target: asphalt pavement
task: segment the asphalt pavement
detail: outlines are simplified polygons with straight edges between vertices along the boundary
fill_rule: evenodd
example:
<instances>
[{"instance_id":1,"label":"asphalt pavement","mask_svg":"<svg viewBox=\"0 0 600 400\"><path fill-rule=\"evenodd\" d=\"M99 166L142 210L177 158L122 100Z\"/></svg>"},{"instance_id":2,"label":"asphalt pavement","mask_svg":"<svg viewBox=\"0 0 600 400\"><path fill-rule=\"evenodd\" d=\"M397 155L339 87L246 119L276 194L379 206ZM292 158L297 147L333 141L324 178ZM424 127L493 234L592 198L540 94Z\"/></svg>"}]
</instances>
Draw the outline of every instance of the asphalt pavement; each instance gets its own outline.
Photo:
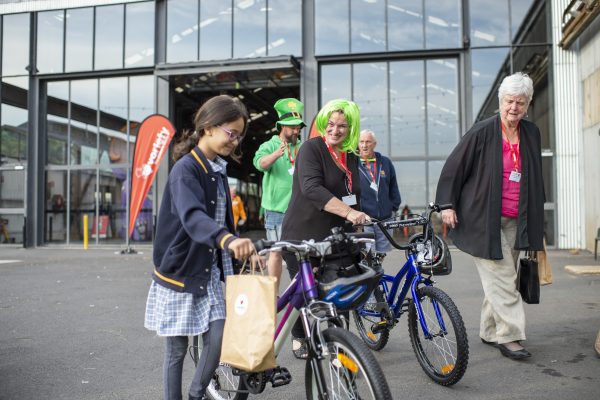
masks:
<instances>
[{"instance_id":1,"label":"asphalt pavement","mask_svg":"<svg viewBox=\"0 0 600 400\"><path fill-rule=\"evenodd\" d=\"M162 398L162 374L163 340L143 328L144 308L152 267L151 248L136 248L137 254L123 255L113 249L80 249L48 248L28 249L0 247L0 400L36 399L69 400L147 399L158 400ZM541 289L541 305L526 305L528 339L524 344L534 355L526 361L513 361L502 356L498 350L481 343L478 335L479 313L483 295L478 275L470 257L454 249L452 253L454 267L451 275L437 278L437 286L449 294L460 310L468 332L470 356L468 368L462 380L452 387L442 387L432 382L421 369L410 346L406 321L401 321L392 332L389 344L381 351L376 353L395 399L544 399L600 399L600 360L592 347L600 326L600 275L568 273L564 266L600 266L590 252L549 251L549 257L554 273L554 283ZM278 361L292 372L293 380L290 385L274 389L269 387L262 395L250 398L297 400L304 399L304 363L293 358L290 351L283 351ZM386 273L395 272L404 261L404 254L394 250L385 261ZM192 362L187 359L184 381L187 385L191 378Z\"/></svg>"}]
</instances>

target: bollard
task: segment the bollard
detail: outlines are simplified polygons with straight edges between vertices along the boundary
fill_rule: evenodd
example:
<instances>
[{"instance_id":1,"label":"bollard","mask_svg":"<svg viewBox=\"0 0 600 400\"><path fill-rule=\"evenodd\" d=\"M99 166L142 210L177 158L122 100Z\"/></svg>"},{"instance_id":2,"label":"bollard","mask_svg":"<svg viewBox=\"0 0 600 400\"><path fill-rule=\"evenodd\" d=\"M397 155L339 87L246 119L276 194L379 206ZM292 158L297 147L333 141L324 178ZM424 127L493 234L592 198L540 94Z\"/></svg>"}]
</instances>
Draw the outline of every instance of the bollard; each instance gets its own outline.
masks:
<instances>
[{"instance_id":1,"label":"bollard","mask_svg":"<svg viewBox=\"0 0 600 400\"><path fill-rule=\"evenodd\" d=\"M88 219L89 219L87 214L84 214L83 219L83 246L86 251L88 248Z\"/></svg>"}]
</instances>

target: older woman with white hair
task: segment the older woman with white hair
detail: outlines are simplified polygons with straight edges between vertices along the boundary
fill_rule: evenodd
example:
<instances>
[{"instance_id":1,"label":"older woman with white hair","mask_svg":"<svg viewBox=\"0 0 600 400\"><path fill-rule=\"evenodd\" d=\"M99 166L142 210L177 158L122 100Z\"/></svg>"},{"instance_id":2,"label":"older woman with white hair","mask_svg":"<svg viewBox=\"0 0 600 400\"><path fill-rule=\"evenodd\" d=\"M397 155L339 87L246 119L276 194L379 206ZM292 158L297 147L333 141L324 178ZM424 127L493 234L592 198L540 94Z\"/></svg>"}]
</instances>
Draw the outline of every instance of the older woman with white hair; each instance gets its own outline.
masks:
<instances>
[{"instance_id":1,"label":"older woman with white hair","mask_svg":"<svg viewBox=\"0 0 600 400\"><path fill-rule=\"evenodd\" d=\"M527 75L519 72L504 78L499 89L499 114L477 123L467 132L447 159L440 176L437 189L436 202L453 204L453 209L442 211L443 222L451 228L450 235L455 245L463 251L472 255L480 276L484 292L480 326L480 336L483 343L497 347L504 356L513 359L524 359L532 355L519 343L525 339L525 315L522 299L516 287L516 270L520 250L543 250L543 207L545 199L542 172L540 131L535 124L524 119L533 96L533 82Z\"/></svg>"}]
</instances>

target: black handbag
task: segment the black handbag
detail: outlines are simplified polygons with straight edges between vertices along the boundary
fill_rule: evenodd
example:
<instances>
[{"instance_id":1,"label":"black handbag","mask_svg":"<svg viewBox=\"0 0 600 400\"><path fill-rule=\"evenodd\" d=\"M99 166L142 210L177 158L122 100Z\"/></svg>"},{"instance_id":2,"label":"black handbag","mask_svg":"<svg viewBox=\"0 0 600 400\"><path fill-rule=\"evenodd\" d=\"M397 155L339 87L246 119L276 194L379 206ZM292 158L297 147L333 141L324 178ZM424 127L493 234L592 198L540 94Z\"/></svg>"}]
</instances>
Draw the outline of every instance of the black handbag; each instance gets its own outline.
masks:
<instances>
[{"instance_id":1,"label":"black handbag","mask_svg":"<svg viewBox=\"0 0 600 400\"><path fill-rule=\"evenodd\" d=\"M540 296L540 288L538 270L538 263L535 251L526 251L526 257L520 259L520 265L517 277L517 288L520 293L523 300L524 301L529 304L539 304Z\"/></svg>"}]
</instances>

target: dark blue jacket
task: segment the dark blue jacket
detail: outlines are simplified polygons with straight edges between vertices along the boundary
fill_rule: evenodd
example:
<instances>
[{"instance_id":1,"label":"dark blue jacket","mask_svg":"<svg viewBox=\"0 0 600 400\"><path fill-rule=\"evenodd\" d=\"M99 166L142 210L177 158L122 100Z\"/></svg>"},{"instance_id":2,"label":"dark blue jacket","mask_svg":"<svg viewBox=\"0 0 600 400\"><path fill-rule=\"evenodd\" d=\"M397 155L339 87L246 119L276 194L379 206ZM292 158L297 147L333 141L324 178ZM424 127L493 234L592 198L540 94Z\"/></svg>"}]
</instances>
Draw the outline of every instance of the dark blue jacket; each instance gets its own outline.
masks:
<instances>
[{"instance_id":1,"label":"dark blue jacket","mask_svg":"<svg viewBox=\"0 0 600 400\"><path fill-rule=\"evenodd\" d=\"M171 170L160 207L154 244L153 259L156 268L152 277L157 283L177 291L205 295L215 256L221 269L221 254L236 237L230 232L234 232L230 195L227 179L211 169L210 164L197 146L192 152L179 159ZM219 179L222 179L227 197L226 227L219 226L215 220Z\"/></svg>"},{"instance_id":2,"label":"dark blue jacket","mask_svg":"<svg viewBox=\"0 0 600 400\"><path fill-rule=\"evenodd\" d=\"M381 220L391 217L393 212L398 210L401 202L401 198L397 183L395 170L393 165L389 158L382 156L379 152L375 152L376 166L375 180L378 185L378 191L372 190L371 185L373 179L367 170L362 160L359 162L359 170L361 189L361 210L371 217ZM372 162L370 166L372 169Z\"/></svg>"}]
</instances>

